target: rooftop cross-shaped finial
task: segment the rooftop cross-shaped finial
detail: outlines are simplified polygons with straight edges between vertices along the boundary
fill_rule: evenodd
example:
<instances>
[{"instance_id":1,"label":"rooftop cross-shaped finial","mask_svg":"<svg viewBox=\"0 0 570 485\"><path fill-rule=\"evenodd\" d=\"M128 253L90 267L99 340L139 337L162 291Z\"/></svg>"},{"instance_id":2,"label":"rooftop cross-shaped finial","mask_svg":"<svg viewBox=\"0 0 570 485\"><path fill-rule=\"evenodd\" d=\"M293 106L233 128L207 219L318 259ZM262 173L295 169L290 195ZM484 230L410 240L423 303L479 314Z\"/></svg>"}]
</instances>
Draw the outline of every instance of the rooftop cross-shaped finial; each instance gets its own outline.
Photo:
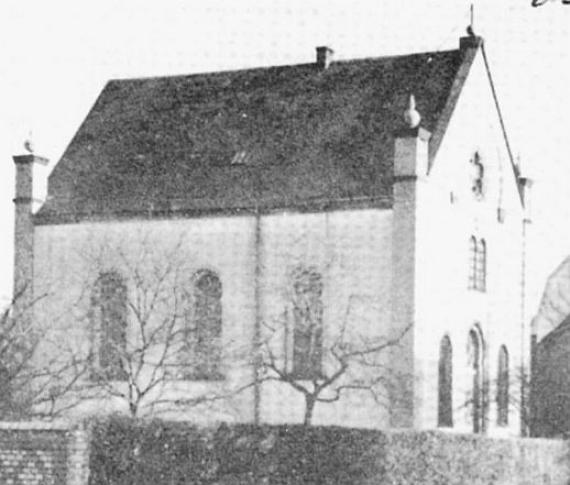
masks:
<instances>
[{"instance_id":1,"label":"rooftop cross-shaped finial","mask_svg":"<svg viewBox=\"0 0 570 485\"><path fill-rule=\"evenodd\" d=\"M472 37L476 36L474 28L474 4L470 4L470 22L466 30L467 30L467 34Z\"/></svg>"}]
</instances>

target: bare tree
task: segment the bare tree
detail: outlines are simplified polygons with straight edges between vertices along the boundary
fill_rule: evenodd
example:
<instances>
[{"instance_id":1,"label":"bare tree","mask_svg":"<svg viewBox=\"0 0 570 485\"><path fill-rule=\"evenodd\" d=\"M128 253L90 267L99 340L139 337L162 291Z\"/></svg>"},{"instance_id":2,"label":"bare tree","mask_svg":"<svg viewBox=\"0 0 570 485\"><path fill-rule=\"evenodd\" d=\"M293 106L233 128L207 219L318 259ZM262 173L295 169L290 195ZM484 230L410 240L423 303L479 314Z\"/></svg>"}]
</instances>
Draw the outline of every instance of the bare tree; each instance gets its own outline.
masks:
<instances>
[{"instance_id":1,"label":"bare tree","mask_svg":"<svg viewBox=\"0 0 570 485\"><path fill-rule=\"evenodd\" d=\"M159 413L221 400L235 395L234 383L224 378L222 363L228 356L228 348L222 349L221 280L215 272L197 266L196 260L188 255L181 241L165 250L148 238L143 238L143 242L134 249L128 250L119 246L102 248L95 257L87 256L91 268L83 305L89 309L84 314L85 327L89 328L91 345L88 352L89 378L84 380L80 394L83 401L109 399L122 402L132 417L147 413Z\"/></svg>"},{"instance_id":2,"label":"bare tree","mask_svg":"<svg viewBox=\"0 0 570 485\"><path fill-rule=\"evenodd\" d=\"M49 296L47 293L35 298L30 297L29 288L25 287L18 291L0 317L0 413L4 419L17 419L33 417L54 418L59 416L71 407L71 401L67 400L75 385L86 372L86 363L55 338L49 328L41 328L33 318L33 312L38 309ZM46 358L40 358L41 348L48 341L58 350Z\"/></svg>"},{"instance_id":3,"label":"bare tree","mask_svg":"<svg viewBox=\"0 0 570 485\"><path fill-rule=\"evenodd\" d=\"M337 321L325 321L321 298L323 286L319 273L313 268L299 268L293 273L286 304L287 309L278 321L270 325L265 325L265 337L262 341L260 382L274 381L286 384L304 396L304 425L311 425L316 405L338 402L350 391L364 391L370 394L378 404L385 405L388 393L394 388L398 379L389 363L389 353L399 345L407 332L407 328L391 336L374 333L361 319L359 325L351 324L354 302L359 299L359 295L351 295L344 313Z\"/></svg>"},{"instance_id":4,"label":"bare tree","mask_svg":"<svg viewBox=\"0 0 570 485\"><path fill-rule=\"evenodd\" d=\"M513 411L518 418L521 436L529 436L532 425L532 418L529 399L531 386L530 372L526 366L519 365L510 368L506 374L499 371L498 375L485 378L482 387L482 416L485 422L483 429L489 429L490 425L502 427L510 426L513 422ZM471 391L469 395L462 404L461 409L473 409L473 397Z\"/></svg>"},{"instance_id":5,"label":"bare tree","mask_svg":"<svg viewBox=\"0 0 570 485\"><path fill-rule=\"evenodd\" d=\"M257 344L241 335L235 337L235 341L221 340L221 280L213 271L203 268L182 241L172 245L158 244L151 236L137 235L132 245L113 238L104 243L94 240L92 248L78 246L78 277L65 288L82 286L75 296L61 299L72 307L73 315L63 315L67 323L62 326L76 333L70 337L71 358L67 360L67 380L58 386L45 386L46 405L57 390L65 391L67 400L58 407L64 409L91 401L98 403L109 402L112 410L119 401L132 416L172 411L180 408L224 401L223 406L244 391L257 388L265 382L276 381L286 384L303 395L305 404L304 423L311 424L316 404L338 402L349 392L364 391L384 406L389 390L399 378L392 372L389 355L401 342L407 330L379 335L377 321L369 322L354 315L355 307L370 307L369 295L349 295L344 314L337 318L324 311L321 299L323 286L320 276L311 269L300 270L293 275L286 299L286 311L282 319L264 325L263 338ZM225 379L222 362L231 363L230 367L244 366L235 379ZM45 359L45 375L50 375L50 359ZM67 336L62 334L61 346Z\"/></svg>"},{"instance_id":6,"label":"bare tree","mask_svg":"<svg viewBox=\"0 0 570 485\"><path fill-rule=\"evenodd\" d=\"M181 281L182 273L179 258L173 253L156 257L146 246L137 254L130 254L120 247L115 249L111 255L106 250L90 262L92 267L86 293L87 309L84 325L89 329L91 345L88 351L89 376L82 389L82 399L93 399L114 398L126 404L131 415L138 415L152 393L160 388L167 380L177 377L176 373L182 363L181 357L184 351L183 341L189 329L185 326L188 298L187 282ZM110 259L112 264L106 263Z\"/></svg>"}]
</instances>

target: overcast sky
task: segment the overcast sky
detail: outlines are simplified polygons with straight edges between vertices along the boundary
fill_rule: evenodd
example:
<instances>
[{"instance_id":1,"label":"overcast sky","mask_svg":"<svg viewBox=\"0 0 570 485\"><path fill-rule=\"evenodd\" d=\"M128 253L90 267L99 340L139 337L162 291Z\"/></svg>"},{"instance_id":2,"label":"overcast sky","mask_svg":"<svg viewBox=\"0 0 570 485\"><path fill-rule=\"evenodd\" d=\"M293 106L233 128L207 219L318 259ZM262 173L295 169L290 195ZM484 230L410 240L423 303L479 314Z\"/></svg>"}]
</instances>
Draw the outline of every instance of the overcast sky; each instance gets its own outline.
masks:
<instances>
[{"instance_id":1,"label":"overcast sky","mask_svg":"<svg viewBox=\"0 0 570 485\"><path fill-rule=\"evenodd\" d=\"M11 293L13 229L13 172L12 155L23 152L22 144L31 130L37 154L48 157L54 165L108 79L186 73L257 66L312 62L316 45L330 45L339 59L456 48L469 20L469 1L452 0L378 0L374 1L274 0L88 0L1 0L0 5L0 237L1 250L0 297ZM556 0L534 9L530 0L475 0L475 30L484 37L513 150L536 181L534 197L534 221L529 246L531 308L548 274L570 251L570 157L570 108L567 95L570 84L570 6Z\"/></svg>"}]
</instances>

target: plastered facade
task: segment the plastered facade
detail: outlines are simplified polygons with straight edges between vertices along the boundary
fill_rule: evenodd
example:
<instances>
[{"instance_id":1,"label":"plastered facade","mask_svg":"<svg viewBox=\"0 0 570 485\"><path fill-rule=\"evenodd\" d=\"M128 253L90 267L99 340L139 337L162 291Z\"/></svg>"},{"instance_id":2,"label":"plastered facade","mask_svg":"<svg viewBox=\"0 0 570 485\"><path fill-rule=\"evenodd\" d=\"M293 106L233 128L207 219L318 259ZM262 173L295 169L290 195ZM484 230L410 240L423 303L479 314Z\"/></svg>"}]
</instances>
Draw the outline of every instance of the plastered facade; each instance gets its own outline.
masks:
<instances>
[{"instance_id":1,"label":"plastered facade","mask_svg":"<svg viewBox=\"0 0 570 485\"><path fill-rule=\"evenodd\" d=\"M88 290L100 272L113 270L124 271L125 260L116 253L133 255L132 264L136 264L136 255L150 252L154 260L171 258L174 250L180 268L190 276L203 268L214 270L222 281L223 348L227 361L223 365L226 383L202 383L178 382L161 391L199 394L210 386L226 386L229 391L252 381L251 352L256 318L255 283L256 252L259 251L261 274L259 304L264 337L276 348L280 348L282 317L287 308L292 271L299 266L316 268L324 278L325 339L333 339L335 324L358 329L359 335L382 335L389 330L391 255L391 211L369 209L365 210L307 214L275 214L260 217L260 248L255 247L256 217L230 217L38 226L35 241L36 281L35 294L50 294L35 315L48 325L55 320L62 341L69 342L70 351L88 352L91 338L87 316L89 305ZM266 384L262 392L261 409L262 419L271 422L296 421L303 408L291 405L297 395L287 385ZM246 390L233 399L230 407L212 415L213 419L251 420L254 407L252 391ZM315 416L316 422L346 422L355 406L349 399L334 406L320 406ZM372 411L381 416L386 410ZM277 327L274 336L268 329Z\"/></svg>"}]
</instances>

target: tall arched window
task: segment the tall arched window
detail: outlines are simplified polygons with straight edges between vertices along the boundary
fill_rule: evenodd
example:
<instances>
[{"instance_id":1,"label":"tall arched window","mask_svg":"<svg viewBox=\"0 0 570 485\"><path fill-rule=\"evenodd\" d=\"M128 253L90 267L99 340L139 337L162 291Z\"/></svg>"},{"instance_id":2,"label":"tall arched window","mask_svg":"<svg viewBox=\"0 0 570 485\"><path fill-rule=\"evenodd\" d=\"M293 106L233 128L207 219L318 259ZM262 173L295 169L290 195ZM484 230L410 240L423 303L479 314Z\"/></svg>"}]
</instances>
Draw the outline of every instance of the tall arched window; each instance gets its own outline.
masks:
<instances>
[{"instance_id":1,"label":"tall arched window","mask_svg":"<svg viewBox=\"0 0 570 485\"><path fill-rule=\"evenodd\" d=\"M452 395L453 391L452 370L452 346L449 336L444 336L440 344L440 348L438 374L438 426L443 427L453 427L453 418Z\"/></svg>"},{"instance_id":2,"label":"tall arched window","mask_svg":"<svg viewBox=\"0 0 570 485\"><path fill-rule=\"evenodd\" d=\"M222 328L222 286L220 278L213 271L205 270L197 273L193 287L194 303L192 317L192 324L188 326L186 338L189 349L192 368L188 377L195 379L204 380L220 379L221 344Z\"/></svg>"},{"instance_id":3,"label":"tall arched window","mask_svg":"<svg viewBox=\"0 0 570 485\"><path fill-rule=\"evenodd\" d=\"M497 424L500 426L504 426L508 425L509 403L509 358L507 349L504 345L499 349L497 382Z\"/></svg>"},{"instance_id":4,"label":"tall arched window","mask_svg":"<svg viewBox=\"0 0 570 485\"><path fill-rule=\"evenodd\" d=\"M484 239L478 239L473 236L471 236L469 240L469 263L468 288L483 292L486 291L486 277L487 247Z\"/></svg>"},{"instance_id":5,"label":"tall arched window","mask_svg":"<svg viewBox=\"0 0 570 485\"><path fill-rule=\"evenodd\" d=\"M322 296L323 290L322 276L316 270L308 268L302 268L297 270L293 276L292 301L294 321L293 342L293 373L297 378L310 379L320 376L322 372L322 362L323 344L322 340L323 328L322 318L323 314Z\"/></svg>"},{"instance_id":6,"label":"tall arched window","mask_svg":"<svg viewBox=\"0 0 570 485\"><path fill-rule=\"evenodd\" d=\"M472 374L472 386L469 398L471 408L473 432L478 433L483 432L485 428L485 406L484 397L483 360L484 354L482 337L478 329L473 329L469 332L468 345L468 364Z\"/></svg>"},{"instance_id":7,"label":"tall arched window","mask_svg":"<svg viewBox=\"0 0 570 485\"><path fill-rule=\"evenodd\" d=\"M127 287L122 277L117 272L107 272L101 274L97 280L92 293L91 306L92 325L95 337L93 341L95 345L93 355L95 367L94 372L96 376L115 380L127 378L123 364L126 357L127 319Z\"/></svg>"}]
</instances>

